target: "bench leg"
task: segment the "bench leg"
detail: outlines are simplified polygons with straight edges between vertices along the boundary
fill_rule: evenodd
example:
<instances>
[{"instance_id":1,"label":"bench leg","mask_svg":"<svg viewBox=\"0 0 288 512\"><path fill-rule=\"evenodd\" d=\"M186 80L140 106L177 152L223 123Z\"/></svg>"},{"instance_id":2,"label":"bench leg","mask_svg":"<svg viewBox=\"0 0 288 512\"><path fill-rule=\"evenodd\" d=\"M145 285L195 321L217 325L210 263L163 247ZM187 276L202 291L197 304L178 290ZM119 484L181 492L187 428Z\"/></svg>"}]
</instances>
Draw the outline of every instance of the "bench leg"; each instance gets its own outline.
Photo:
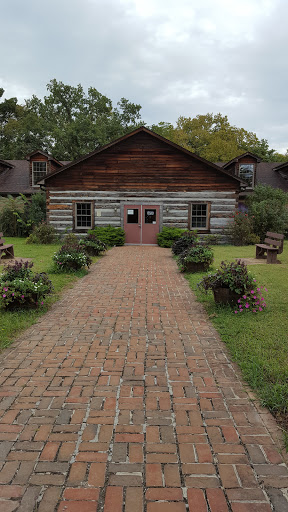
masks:
<instances>
[{"instance_id":1,"label":"bench leg","mask_svg":"<svg viewBox=\"0 0 288 512\"><path fill-rule=\"evenodd\" d=\"M261 259L265 258L265 250L263 248L259 247L256 246L256 259Z\"/></svg>"},{"instance_id":2,"label":"bench leg","mask_svg":"<svg viewBox=\"0 0 288 512\"><path fill-rule=\"evenodd\" d=\"M277 262L277 251L269 251L269 248L267 251L267 264L276 264Z\"/></svg>"}]
</instances>

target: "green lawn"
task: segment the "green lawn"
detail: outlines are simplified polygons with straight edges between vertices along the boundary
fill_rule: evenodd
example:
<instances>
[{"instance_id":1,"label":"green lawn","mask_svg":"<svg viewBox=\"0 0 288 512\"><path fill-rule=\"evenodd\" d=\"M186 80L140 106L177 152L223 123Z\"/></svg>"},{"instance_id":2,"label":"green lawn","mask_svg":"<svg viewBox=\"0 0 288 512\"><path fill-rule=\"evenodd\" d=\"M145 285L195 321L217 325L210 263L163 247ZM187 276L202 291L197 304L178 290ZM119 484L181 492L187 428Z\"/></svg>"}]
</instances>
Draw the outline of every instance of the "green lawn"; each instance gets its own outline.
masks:
<instances>
[{"instance_id":1,"label":"green lawn","mask_svg":"<svg viewBox=\"0 0 288 512\"><path fill-rule=\"evenodd\" d=\"M284 242L284 252L279 256L282 265L249 265L249 270L257 280L257 284L263 285L268 289L266 310L255 314L246 311L236 315L230 307L216 306L211 291L207 297L197 290L197 285L203 274L192 274L186 275L191 287L196 293L198 298L204 305L222 339L228 346L233 359L239 364L245 379L258 394L263 404L288 427L287 417L288 413L288 260L288 242ZM238 257L255 258L255 246L240 247L228 246L214 246L215 261L213 265L214 271L219 265L222 260L231 261Z\"/></svg>"},{"instance_id":2,"label":"green lawn","mask_svg":"<svg viewBox=\"0 0 288 512\"><path fill-rule=\"evenodd\" d=\"M77 273L67 274L69 273L58 274L50 273L52 265L52 256L59 248L61 244L46 245L26 244L24 238L5 237L6 243L14 243L14 249L15 257L31 258L34 265L32 269L37 272L47 272L54 286L54 291L53 295L47 297L44 306L38 309L11 311L0 310L0 349L8 346L23 329L25 329L37 321L38 317L47 311L52 303L59 299L60 292L67 287L71 287L77 280L87 274L87 270L78 271ZM92 258L93 262L99 258Z\"/></svg>"}]
</instances>

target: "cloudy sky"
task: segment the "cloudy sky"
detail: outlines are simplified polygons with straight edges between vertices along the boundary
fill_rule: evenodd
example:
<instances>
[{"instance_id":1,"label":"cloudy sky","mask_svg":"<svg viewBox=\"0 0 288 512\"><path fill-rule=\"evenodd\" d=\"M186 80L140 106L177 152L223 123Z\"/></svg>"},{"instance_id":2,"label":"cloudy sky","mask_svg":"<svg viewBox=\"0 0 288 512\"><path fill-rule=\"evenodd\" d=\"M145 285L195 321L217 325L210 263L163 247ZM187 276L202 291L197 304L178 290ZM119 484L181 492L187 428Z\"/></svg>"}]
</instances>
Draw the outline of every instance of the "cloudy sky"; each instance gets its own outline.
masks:
<instances>
[{"instance_id":1,"label":"cloudy sky","mask_svg":"<svg viewBox=\"0 0 288 512\"><path fill-rule=\"evenodd\" d=\"M115 104L122 97L142 105L142 118L149 124L165 121L175 123L180 115L191 117L209 112L226 114L231 124L256 132L259 138L266 138L272 148L285 152L288 147L288 65L287 61L288 35L287 27L288 11L288 0L48 0L9 0L1 4L1 22L0 85L6 90L5 97L17 96L20 102L34 94L42 98L46 92L46 84L53 78L70 85L82 84L86 90L91 85L112 99Z\"/></svg>"}]
</instances>

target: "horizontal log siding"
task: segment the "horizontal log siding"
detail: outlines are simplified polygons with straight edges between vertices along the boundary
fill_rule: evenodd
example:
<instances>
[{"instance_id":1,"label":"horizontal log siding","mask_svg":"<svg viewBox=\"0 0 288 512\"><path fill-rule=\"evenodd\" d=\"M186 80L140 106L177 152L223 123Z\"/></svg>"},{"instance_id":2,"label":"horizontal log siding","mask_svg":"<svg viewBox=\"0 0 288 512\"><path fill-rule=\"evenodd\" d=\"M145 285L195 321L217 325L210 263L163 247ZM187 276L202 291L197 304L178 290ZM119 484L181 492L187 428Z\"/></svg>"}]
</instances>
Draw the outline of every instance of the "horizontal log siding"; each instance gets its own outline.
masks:
<instances>
[{"instance_id":1,"label":"horizontal log siding","mask_svg":"<svg viewBox=\"0 0 288 512\"><path fill-rule=\"evenodd\" d=\"M224 228L227 224L229 218L234 211L237 203L237 194L234 192L205 191L195 192L176 192L124 191L82 191L50 190L47 194L47 215L49 223L55 227L59 233L63 232L73 225L73 201L85 201L90 200L95 202L95 225L104 226L110 225L115 226L121 226L123 221L121 214L123 204L127 205L132 204L156 204L162 206L162 225L167 226L172 226L187 229L188 225L188 204L194 201L207 202L211 203L210 234L222 234Z\"/></svg>"}]
</instances>

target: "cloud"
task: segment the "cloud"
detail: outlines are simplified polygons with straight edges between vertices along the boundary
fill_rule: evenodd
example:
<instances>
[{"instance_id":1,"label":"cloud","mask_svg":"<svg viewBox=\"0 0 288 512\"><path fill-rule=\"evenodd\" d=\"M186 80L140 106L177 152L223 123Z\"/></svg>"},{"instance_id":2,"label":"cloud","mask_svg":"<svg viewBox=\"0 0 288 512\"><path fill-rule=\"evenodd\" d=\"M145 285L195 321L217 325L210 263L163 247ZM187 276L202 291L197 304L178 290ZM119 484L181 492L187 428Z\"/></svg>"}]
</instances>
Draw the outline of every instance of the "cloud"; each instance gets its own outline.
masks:
<instances>
[{"instance_id":1,"label":"cloud","mask_svg":"<svg viewBox=\"0 0 288 512\"><path fill-rule=\"evenodd\" d=\"M286 28L288 6L285 0L244 0L238 3L227 0L177 0L75 0L52 0L48 3L31 0L10 0L2 9L2 44L5 48L0 57L0 83L6 90L6 97L16 96L21 100L34 94L44 97L47 83L53 78L72 85L80 83L86 88L92 86L116 102L123 96L142 105L142 117L150 124L165 121L175 122L180 115L193 116L210 112L226 114L231 123L257 133L259 138L267 138L271 147L288 148L288 139L286 121L288 117L286 51L288 39Z\"/></svg>"}]
</instances>

